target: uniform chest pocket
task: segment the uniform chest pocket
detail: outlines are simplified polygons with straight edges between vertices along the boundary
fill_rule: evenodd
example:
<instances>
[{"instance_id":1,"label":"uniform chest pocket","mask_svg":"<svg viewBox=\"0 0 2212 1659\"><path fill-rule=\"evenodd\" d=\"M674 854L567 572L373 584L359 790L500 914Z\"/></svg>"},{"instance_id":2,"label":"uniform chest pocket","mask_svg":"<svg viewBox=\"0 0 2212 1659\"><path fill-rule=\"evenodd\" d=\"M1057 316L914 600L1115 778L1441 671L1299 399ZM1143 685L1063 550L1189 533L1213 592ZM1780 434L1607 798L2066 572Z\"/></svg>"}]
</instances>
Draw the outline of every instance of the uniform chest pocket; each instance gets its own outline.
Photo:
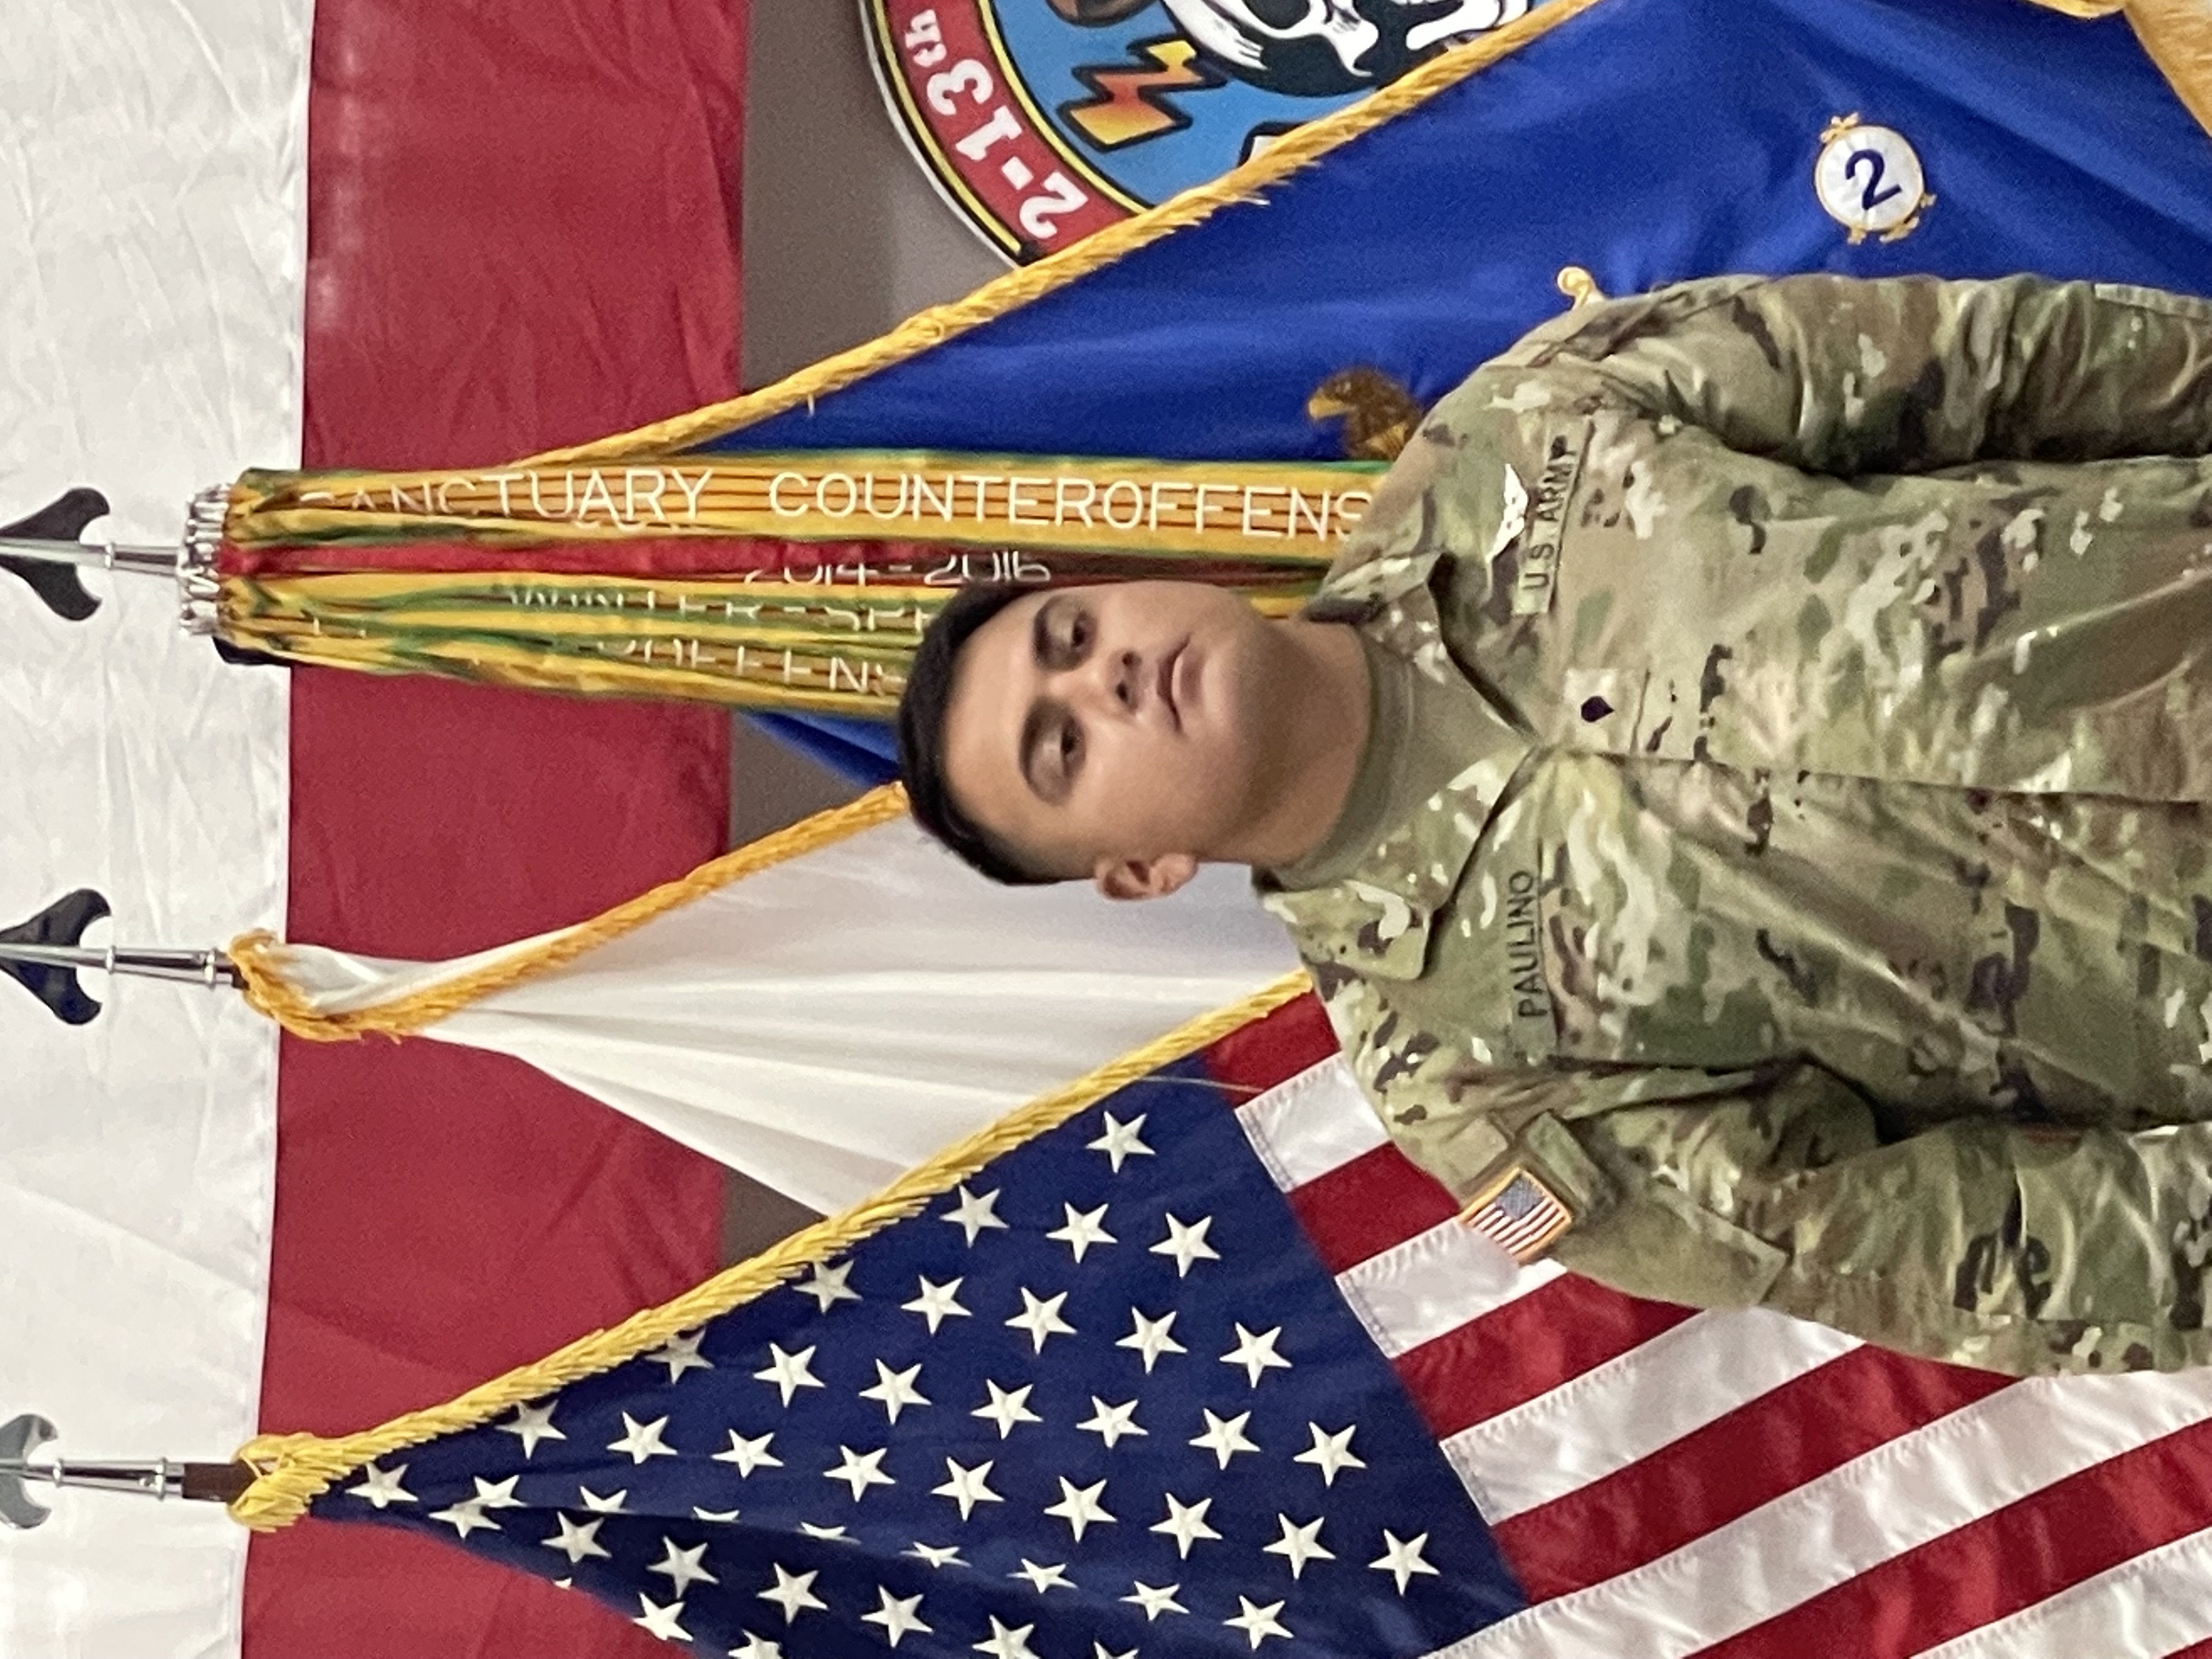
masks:
<instances>
[{"instance_id":1,"label":"uniform chest pocket","mask_svg":"<svg viewBox=\"0 0 2212 1659\"><path fill-rule=\"evenodd\" d=\"M1741 726L1723 731L1716 718L1716 703L1742 678L1731 653L1723 647L1710 647L1692 661L1662 661L1652 666L1588 668L1569 666L1560 670L1557 726L1563 745L1583 752L1635 759L1680 762L1733 758L1742 747Z\"/></svg>"},{"instance_id":2,"label":"uniform chest pocket","mask_svg":"<svg viewBox=\"0 0 2212 1659\"><path fill-rule=\"evenodd\" d=\"M1643 753L1650 726L1644 714L1651 676L1641 667L1567 667L1560 674L1560 707L1555 714L1555 726L1568 746L1583 751L1630 757Z\"/></svg>"}]
</instances>

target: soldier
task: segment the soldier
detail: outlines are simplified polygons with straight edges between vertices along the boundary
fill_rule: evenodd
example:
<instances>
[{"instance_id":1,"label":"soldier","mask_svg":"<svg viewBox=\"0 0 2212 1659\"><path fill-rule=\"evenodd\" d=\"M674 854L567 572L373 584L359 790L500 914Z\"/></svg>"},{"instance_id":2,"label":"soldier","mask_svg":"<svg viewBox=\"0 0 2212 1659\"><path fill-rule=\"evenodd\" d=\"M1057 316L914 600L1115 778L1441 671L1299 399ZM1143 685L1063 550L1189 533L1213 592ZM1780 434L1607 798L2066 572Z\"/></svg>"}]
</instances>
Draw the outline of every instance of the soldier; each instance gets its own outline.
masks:
<instances>
[{"instance_id":1,"label":"soldier","mask_svg":"<svg viewBox=\"0 0 2212 1659\"><path fill-rule=\"evenodd\" d=\"M1171 892L1206 859L1242 860L1308 961L1352 1066L1393 1135L1501 1242L1633 1293L1709 1307L1765 1304L1906 1351L2007 1372L2171 1369L2212 1361L2212 305L2146 290L2042 282L1709 280L1566 313L1475 374L1435 409L1304 616L1271 623L1218 591L1173 583L965 597L924 642L900 720L916 816L970 863L1003 881L1087 878L1121 897Z\"/></svg>"}]
</instances>

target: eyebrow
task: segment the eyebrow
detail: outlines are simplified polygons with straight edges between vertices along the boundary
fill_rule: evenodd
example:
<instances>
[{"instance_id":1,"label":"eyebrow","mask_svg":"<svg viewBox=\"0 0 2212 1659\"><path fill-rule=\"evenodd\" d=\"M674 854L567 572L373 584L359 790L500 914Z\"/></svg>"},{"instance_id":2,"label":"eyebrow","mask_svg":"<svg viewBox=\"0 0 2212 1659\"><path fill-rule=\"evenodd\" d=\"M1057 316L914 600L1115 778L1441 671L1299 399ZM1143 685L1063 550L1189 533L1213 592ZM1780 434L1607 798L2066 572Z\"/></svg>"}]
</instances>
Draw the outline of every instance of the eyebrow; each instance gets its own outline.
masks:
<instances>
[{"instance_id":1,"label":"eyebrow","mask_svg":"<svg viewBox=\"0 0 2212 1659\"><path fill-rule=\"evenodd\" d=\"M1042 667L1050 649L1050 620L1059 602L1059 595L1048 596L1033 614L1031 630L1032 660Z\"/></svg>"},{"instance_id":2,"label":"eyebrow","mask_svg":"<svg viewBox=\"0 0 2212 1659\"><path fill-rule=\"evenodd\" d=\"M1018 763L1027 787L1041 799L1051 799L1036 773L1044 728L1057 707L1046 698L1034 698L1024 719L1018 741ZM1058 596L1048 596L1033 612L1030 641L1033 664L1042 667L1050 649L1050 621Z\"/></svg>"}]
</instances>

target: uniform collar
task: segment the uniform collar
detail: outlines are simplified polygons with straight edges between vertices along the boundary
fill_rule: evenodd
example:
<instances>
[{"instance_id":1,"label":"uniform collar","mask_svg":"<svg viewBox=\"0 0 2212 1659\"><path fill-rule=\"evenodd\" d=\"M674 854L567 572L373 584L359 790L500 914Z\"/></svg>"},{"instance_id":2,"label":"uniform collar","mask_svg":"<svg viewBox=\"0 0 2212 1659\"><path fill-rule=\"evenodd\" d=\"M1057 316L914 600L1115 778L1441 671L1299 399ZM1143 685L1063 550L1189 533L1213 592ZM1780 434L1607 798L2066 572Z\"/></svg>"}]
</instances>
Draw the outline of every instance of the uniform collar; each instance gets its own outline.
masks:
<instances>
[{"instance_id":1,"label":"uniform collar","mask_svg":"<svg viewBox=\"0 0 2212 1659\"><path fill-rule=\"evenodd\" d=\"M1435 599L1428 585L1437 556L1396 546L1401 538L1385 529L1365 552L1333 574L1308 614L1318 620L1353 620L1366 653L1370 691L1370 736L1341 818L1318 848L1292 866L1255 875L1263 904L1293 930L1303 955L1380 977L1412 980L1423 972L1437 914L1455 889L1484 827L1528 750L1528 743L1468 678L1445 649Z\"/></svg>"},{"instance_id":2,"label":"uniform collar","mask_svg":"<svg viewBox=\"0 0 2212 1659\"><path fill-rule=\"evenodd\" d=\"M1301 890L1325 886L1352 876L1389 830L1390 808L1399 794L1409 747L1403 740L1413 702L1410 666L1355 629L1364 657L1370 706L1366 743L1338 820L1320 844L1292 864L1268 872L1269 880L1284 890Z\"/></svg>"}]
</instances>

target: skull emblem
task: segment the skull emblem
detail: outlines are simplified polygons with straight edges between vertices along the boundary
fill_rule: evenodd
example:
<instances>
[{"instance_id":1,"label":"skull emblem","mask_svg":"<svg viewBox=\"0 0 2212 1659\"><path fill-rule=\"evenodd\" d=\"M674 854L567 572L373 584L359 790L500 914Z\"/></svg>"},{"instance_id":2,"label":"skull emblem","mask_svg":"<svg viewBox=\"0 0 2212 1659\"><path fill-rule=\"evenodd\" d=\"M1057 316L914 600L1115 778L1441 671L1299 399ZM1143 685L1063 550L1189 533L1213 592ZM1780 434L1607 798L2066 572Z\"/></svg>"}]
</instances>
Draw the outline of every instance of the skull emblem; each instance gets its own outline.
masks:
<instances>
[{"instance_id":1,"label":"skull emblem","mask_svg":"<svg viewBox=\"0 0 2212 1659\"><path fill-rule=\"evenodd\" d=\"M1443 47L1509 22L1526 11L1529 0L1161 0L1182 33L1228 72L1267 89L1293 96L1329 96L1372 88L1388 83Z\"/></svg>"},{"instance_id":2,"label":"skull emblem","mask_svg":"<svg viewBox=\"0 0 2212 1659\"><path fill-rule=\"evenodd\" d=\"M1268 73L1269 47L1275 47L1277 60L1334 58L1336 76L1355 83L1369 78L1361 65L1381 40L1381 30L1361 14L1353 0L1164 0L1170 11L1187 37L1245 79L1262 80ZM1330 73L1317 62L1315 67L1324 78Z\"/></svg>"}]
</instances>

